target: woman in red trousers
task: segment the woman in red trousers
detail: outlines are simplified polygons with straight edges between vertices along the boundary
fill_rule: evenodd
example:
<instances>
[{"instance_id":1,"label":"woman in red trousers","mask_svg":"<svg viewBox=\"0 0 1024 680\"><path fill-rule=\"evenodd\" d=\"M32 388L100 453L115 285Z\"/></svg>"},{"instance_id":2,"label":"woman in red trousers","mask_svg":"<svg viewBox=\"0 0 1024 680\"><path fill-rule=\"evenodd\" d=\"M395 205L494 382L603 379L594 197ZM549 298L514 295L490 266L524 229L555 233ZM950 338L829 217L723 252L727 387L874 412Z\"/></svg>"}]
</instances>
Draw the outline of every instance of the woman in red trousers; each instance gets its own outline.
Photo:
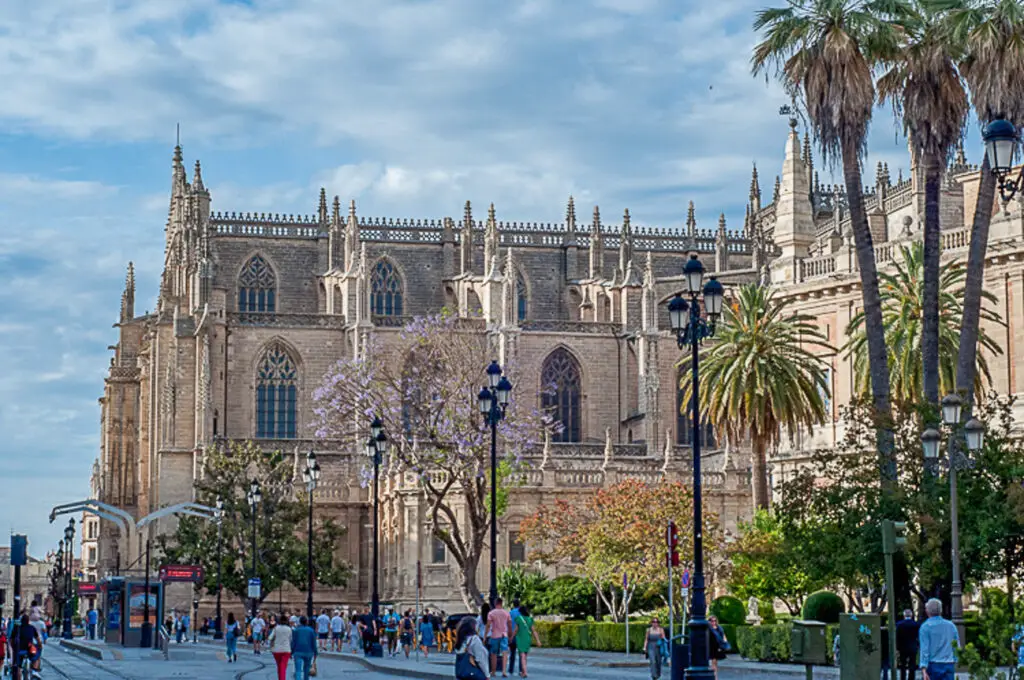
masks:
<instances>
[{"instance_id":1,"label":"woman in red trousers","mask_svg":"<svg viewBox=\"0 0 1024 680\"><path fill-rule=\"evenodd\" d=\"M292 631L284 617L276 621L276 625L272 620L272 626L268 642L275 660L278 674L278 680L287 680L286 677L288 665L291 654L291 647Z\"/></svg>"}]
</instances>

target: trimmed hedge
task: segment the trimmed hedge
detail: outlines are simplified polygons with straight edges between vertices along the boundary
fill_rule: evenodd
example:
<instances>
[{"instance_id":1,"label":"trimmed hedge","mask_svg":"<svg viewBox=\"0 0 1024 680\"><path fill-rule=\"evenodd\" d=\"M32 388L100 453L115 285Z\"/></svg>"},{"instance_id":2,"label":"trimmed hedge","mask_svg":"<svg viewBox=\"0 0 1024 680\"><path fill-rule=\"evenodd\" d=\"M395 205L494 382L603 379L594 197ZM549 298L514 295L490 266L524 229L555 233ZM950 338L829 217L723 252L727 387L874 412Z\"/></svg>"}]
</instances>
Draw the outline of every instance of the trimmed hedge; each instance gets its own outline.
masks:
<instances>
[{"instance_id":1,"label":"trimmed hedge","mask_svg":"<svg viewBox=\"0 0 1024 680\"><path fill-rule=\"evenodd\" d=\"M737 649L743 658L756 661L773 662L790 662L792 653L791 646L792 623L787 622L772 625L750 626L744 626L737 629L733 647ZM833 662L832 649L832 641L839 628L838 624L828 624L826 628L826 651L829 665Z\"/></svg>"},{"instance_id":2,"label":"trimmed hedge","mask_svg":"<svg viewBox=\"0 0 1024 680\"><path fill-rule=\"evenodd\" d=\"M801 612L803 620L819 621L828 624L835 624L839 622L839 615L845 611L845 606L841 597L829 591L819 591L810 595L805 602Z\"/></svg>"},{"instance_id":3,"label":"trimmed hedge","mask_svg":"<svg viewBox=\"0 0 1024 680\"><path fill-rule=\"evenodd\" d=\"M746 623L746 616L747 612L746 608L738 598L730 596L723 596L713 600L709 608L709 614L718 618L720 624L727 623L737 625Z\"/></svg>"},{"instance_id":4,"label":"trimmed hedge","mask_svg":"<svg viewBox=\"0 0 1024 680\"><path fill-rule=\"evenodd\" d=\"M590 622L536 622L536 628L543 647L565 647L582 650L619 652L625 650L625 623ZM648 626L646 621L631 621L630 630L630 649L634 651L642 649L645 633Z\"/></svg>"}]
</instances>

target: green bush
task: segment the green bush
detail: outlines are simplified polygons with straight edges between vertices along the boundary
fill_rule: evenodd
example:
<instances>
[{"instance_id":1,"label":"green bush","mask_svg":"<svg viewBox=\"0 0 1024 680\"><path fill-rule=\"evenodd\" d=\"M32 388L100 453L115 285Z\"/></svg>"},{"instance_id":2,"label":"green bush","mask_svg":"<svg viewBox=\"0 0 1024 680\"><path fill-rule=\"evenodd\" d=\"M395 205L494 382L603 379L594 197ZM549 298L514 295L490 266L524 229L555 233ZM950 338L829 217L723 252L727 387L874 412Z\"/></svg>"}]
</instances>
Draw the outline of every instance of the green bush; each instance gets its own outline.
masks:
<instances>
[{"instance_id":1,"label":"green bush","mask_svg":"<svg viewBox=\"0 0 1024 680\"><path fill-rule=\"evenodd\" d=\"M833 624L838 623L840 615L846 610L842 598L834 593L827 591L819 591L809 596L805 602L801 614L803 619Z\"/></svg>"},{"instance_id":2,"label":"green bush","mask_svg":"<svg viewBox=\"0 0 1024 680\"><path fill-rule=\"evenodd\" d=\"M761 618L761 623L764 625L770 625L777 622L777 618L773 603L766 600L762 600L758 602L758 614Z\"/></svg>"},{"instance_id":3,"label":"green bush","mask_svg":"<svg viewBox=\"0 0 1024 680\"><path fill-rule=\"evenodd\" d=\"M746 622L746 609L743 604L738 598L730 596L722 596L712 601L709 610L709 614L718 618L720 624L727 623L737 625L742 624Z\"/></svg>"},{"instance_id":4,"label":"green bush","mask_svg":"<svg viewBox=\"0 0 1024 680\"><path fill-rule=\"evenodd\" d=\"M596 611L596 592L592 584L584 579L569 575L562 575L549 582L538 604L542 613L561 615L571 619L584 619Z\"/></svg>"},{"instance_id":5,"label":"green bush","mask_svg":"<svg viewBox=\"0 0 1024 680\"><path fill-rule=\"evenodd\" d=\"M787 622L772 625L750 626L741 626L736 628L736 636L733 640L733 647L746 659L765 662L791 662L791 640L792 624ZM831 624L826 626L826 651L828 663L833 663L832 648L832 641L839 628L838 624Z\"/></svg>"}]
</instances>

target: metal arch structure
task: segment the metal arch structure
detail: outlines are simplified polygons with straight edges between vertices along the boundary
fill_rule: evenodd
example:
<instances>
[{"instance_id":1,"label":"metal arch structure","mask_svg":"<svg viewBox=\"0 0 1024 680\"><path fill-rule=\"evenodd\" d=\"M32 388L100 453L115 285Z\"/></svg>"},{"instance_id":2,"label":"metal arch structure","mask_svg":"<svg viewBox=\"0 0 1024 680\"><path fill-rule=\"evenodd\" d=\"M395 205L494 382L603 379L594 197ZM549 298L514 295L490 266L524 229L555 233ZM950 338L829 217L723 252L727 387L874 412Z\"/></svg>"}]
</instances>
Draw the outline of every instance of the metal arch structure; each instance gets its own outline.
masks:
<instances>
[{"instance_id":1,"label":"metal arch structure","mask_svg":"<svg viewBox=\"0 0 1024 680\"><path fill-rule=\"evenodd\" d=\"M137 530L157 520L170 515L177 514L189 515L211 520L214 519L216 509L211 507L191 502L185 502L166 507L151 513L140 519L135 525Z\"/></svg>"},{"instance_id":2,"label":"metal arch structure","mask_svg":"<svg viewBox=\"0 0 1024 680\"><path fill-rule=\"evenodd\" d=\"M57 506L51 510L49 517L50 524L54 522L57 516L87 509L92 510L94 514L105 517L113 521L127 531L128 525L134 525L134 518L127 512L121 509L99 501L95 499L87 499ZM108 515L102 515L95 510L105 511Z\"/></svg>"}]
</instances>

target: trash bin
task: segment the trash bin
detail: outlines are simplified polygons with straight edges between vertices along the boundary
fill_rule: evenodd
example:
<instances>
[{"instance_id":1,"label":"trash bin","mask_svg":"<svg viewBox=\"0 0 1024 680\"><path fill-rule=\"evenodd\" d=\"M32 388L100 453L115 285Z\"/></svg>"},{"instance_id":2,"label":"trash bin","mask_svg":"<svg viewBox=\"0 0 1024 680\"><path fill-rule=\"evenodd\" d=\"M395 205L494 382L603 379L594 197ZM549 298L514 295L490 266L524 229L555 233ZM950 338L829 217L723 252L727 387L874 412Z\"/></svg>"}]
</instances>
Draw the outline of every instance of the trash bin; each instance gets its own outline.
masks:
<instances>
[{"instance_id":1,"label":"trash bin","mask_svg":"<svg viewBox=\"0 0 1024 680\"><path fill-rule=\"evenodd\" d=\"M688 643L681 641L674 641L672 645L671 654L671 671L670 676L671 680L684 680L686 667L690 664L690 649Z\"/></svg>"}]
</instances>

